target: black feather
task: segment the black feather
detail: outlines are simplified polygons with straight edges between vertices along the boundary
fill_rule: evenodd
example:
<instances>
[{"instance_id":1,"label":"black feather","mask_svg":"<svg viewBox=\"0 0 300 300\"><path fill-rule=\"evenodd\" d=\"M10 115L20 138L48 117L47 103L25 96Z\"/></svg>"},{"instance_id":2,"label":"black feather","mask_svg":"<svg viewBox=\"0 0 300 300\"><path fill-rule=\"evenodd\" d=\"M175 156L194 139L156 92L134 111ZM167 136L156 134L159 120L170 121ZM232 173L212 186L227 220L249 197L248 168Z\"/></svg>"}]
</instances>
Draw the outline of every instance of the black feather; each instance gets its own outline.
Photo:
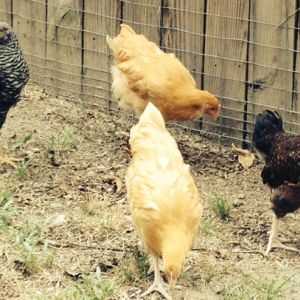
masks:
<instances>
[{"instance_id":1,"label":"black feather","mask_svg":"<svg viewBox=\"0 0 300 300\"><path fill-rule=\"evenodd\" d=\"M252 139L255 148L264 156L268 155L270 148L269 140L273 134L274 135L284 132L283 126L283 122L281 116L277 112L273 112L269 110L266 110L262 113L257 115L253 134ZM266 137L269 136L269 138Z\"/></svg>"},{"instance_id":2,"label":"black feather","mask_svg":"<svg viewBox=\"0 0 300 300\"><path fill-rule=\"evenodd\" d=\"M22 90L28 81L29 77L29 69L27 64L23 56L16 37L12 29L8 24L4 22L0 22L0 129L5 121L8 112L10 108L18 102L20 98L20 94Z\"/></svg>"},{"instance_id":3,"label":"black feather","mask_svg":"<svg viewBox=\"0 0 300 300\"><path fill-rule=\"evenodd\" d=\"M278 218L282 218L283 217L288 213L290 213L296 211L300 206L300 186L298 185L293 185L285 183L285 184L281 185L271 196L272 208L273 211Z\"/></svg>"},{"instance_id":4,"label":"black feather","mask_svg":"<svg viewBox=\"0 0 300 300\"><path fill-rule=\"evenodd\" d=\"M267 110L257 116L253 136L253 143L255 147L264 158L265 160L265 165L262 171L261 176L264 184L268 184L271 188L277 188L285 182L296 184L300 181L300 136L285 133L283 127L283 122L281 116L276 112Z\"/></svg>"}]
</instances>

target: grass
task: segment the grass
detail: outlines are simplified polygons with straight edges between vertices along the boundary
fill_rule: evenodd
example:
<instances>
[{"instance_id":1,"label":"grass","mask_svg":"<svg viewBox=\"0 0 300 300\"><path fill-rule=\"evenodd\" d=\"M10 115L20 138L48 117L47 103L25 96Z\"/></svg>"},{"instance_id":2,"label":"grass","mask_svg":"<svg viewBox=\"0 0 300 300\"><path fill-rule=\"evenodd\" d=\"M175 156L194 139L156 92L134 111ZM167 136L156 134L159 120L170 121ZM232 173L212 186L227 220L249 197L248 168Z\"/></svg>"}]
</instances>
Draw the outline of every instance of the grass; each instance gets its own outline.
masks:
<instances>
[{"instance_id":1,"label":"grass","mask_svg":"<svg viewBox=\"0 0 300 300\"><path fill-rule=\"evenodd\" d=\"M16 170L8 167L0 169L0 299L37 299L46 300L85 299L89 300L106 299L125 299L137 299L140 292L149 287L153 275L149 276L149 260L147 254L136 249L134 256L130 250L141 240L132 223L127 201L119 201L125 197L125 192L118 195L101 184L101 175L108 174L123 176L126 171L129 158L123 154L124 137L117 134L115 139L112 134L114 126L109 119L115 120L118 128L124 119L112 114L106 120L104 114L92 111L96 118L103 117L103 122L97 122L97 132L93 126L95 120L86 117L86 112L66 101L51 101L40 99L33 103L34 99L26 104L27 119L37 114L38 118L32 118L32 123L38 130L31 140L22 139L26 135L25 126L16 127L16 133L21 140L17 141L16 148L19 155L27 159L27 175L19 175L24 181L18 179ZM264 226L259 226L266 221L265 207L255 205L255 201L245 201L243 209L228 212L227 216L234 216L235 222L222 222L213 209L215 202L211 201L205 209L199 234L195 237L195 248L200 249L190 251L185 262L186 270L179 279L178 284L185 287L179 294L184 295L194 291L199 292L199 297L192 298L221 299L251 299L262 300L297 299L297 280L288 281L288 276L296 272L299 265L296 255L282 251L272 252L270 259L266 260L255 254L233 252L231 241L239 243L245 238L251 242L265 243ZM240 192L241 172L229 175L227 179L217 178L213 191L209 185L203 187L203 193L208 195L222 189L221 199L229 204ZM261 195L262 191L256 188L256 184L250 180L245 183L251 192L247 197L254 200ZM64 223L53 226L45 220L62 213L66 218ZM54 156L61 165L56 168L52 167L49 159L48 146L55 151ZM239 234L234 234L240 225L249 226L254 230ZM15 142L9 130L2 141L12 146ZM290 218L288 224L297 235L297 219ZM255 167L247 171L249 178L253 176L260 177ZM245 219L249 213L261 220L258 225L252 220ZM91 137L84 140L84 147L76 147L82 140L83 132ZM277 261L286 262L285 274L278 266ZM194 170L196 178L201 178L200 170L195 163ZM49 118L42 112L51 112L51 121L44 122ZM104 265L102 272L94 270L97 265ZM65 270L75 275L80 274L78 278L66 275ZM61 118L65 111L73 117ZM129 132L129 128L124 120L124 130ZM174 291L174 298L179 297L178 291ZM219 254L218 250L224 250L225 256ZM186 139L187 145L195 140ZM105 272L105 265L112 266ZM213 180L214 176L207 174L208 178ZM216 211L224 210L221 205ZM36 109L42 104L43 110ZM200 151L191 147L190 151ZM160 297L156 294L148 297ZM101 154L96 158L95 153ZM23 109L22 105L17 108Z\"/></svg>"},{"instance_id":2,"label":"grass","mask_svg":"<svg viewBox=\"0 0 300 300\"><path fill-rule=\"evenodd\" d=\"M20 148L27 143L32 139L32 136L31 135L27 135L25 136L20 140L18 140L13 146L14 151L15 149L19 149Z\"/></svg>"},{"instance_id":3,"label":"grass","mask_svg":"<svg viewBox=\"0 0 300 300\"><path fill-rule=\"evenodd\" d=\"M29 169L27 163L25 162L23 162L19 164L16 168L16 175L17 179L21 181L26 179L29 173Z\"/></svg>"},{"instance_id":4,"label":"grass","mask_svg":"<svg viewBox=\"0 0 300 300\"><path fill-rule=\"evenodd\" d=\"M139 274L142 278L146 278L148 275L148 273L150 266L148 255L137 248L133 251L133 256L135 260L139 273Z\"/></svg>"},{"instance_id":5,"label":"grass","mask_svg":"<svg viewBox=\"0 0 300 300\"><path fill-rule=\"evenodd\" d=\"M230 216L231 206L228 201L228 200L224 198L221 196L217 196L213 204L213 209L216 215L223 220L225 220L229 218Z\"/></svg>"},{"instance_id":6,"label":"grass","mask_svg":"<svg viewBox=\"0 0 300 300\"><path fill-rule=\"evenodd\" d=\"M61 300L69 299L76 300L104 300L110 297L114 293L116 288L114 282L105 282L102 278L101 271L99 267L97 267L96 272L91 274L87 276L83 275L81 282L58 292L54 294L46 291L38 293L33 299L38 300L52 300L50 299Z\"/></svg>"},{"instance_id":7,"label":"grass","mask_svg":"<svg viewBox=\"0 0 300 300\"><path fill-rule=\"evenodd\" d=\"M0 193L0 227L1 231L2 231L7 228L10 224L10 217L14 215L15 213L15 211L12 206L13 204L13 195L11 190L9 187L5 187Z\"/></svg>"},{"instance_id":8,"label":"grass","mask_svg":"<svg viewBox=\"0 0 300 300\"><path fill-rule=\"evenodd\" d=\"M16 265L15 268L22 268L22 270L28 274L35 272L41 268L51 266L53 258L51 251L47 248L47 243L44 239L45 227L39 223L28 220L26 215L21 210L14 207L13 194L10 188L7 187L0 192L0 227L3 240L0 247L0 251L6 260Z\"/></svg>"},{"instance_id":9,"label":"grass","mask_svg":"<svg viewBox=\"0 0 300 300\"><path fill-rule=\"evenodd\" d=\"M267 285L266 290L266 300L275 300L279 296L281 291L282 291L284 286L291 280L291 278L295 276L295 274L291 276L290 276L287 278L282 278L274 279Z\"/></svg>"},{"instance_id":10,"label":"grass","mask_svg":"<svg viewBox=\"0 0 300 300\"><path fill-rule=\"evenodd\" d=\"M44 239L44 234L47 228L40 224L26 220L17 226L12 227L9 233L10 243L11 247L10 254L7 254L7 258L16 262L16 261L22 264L28 274L31 274L38 271L43 268L51 268L53 261L53 255L48 246L47 240Z\"/></svg>"},{"instance_id":11,"label":"grass","mask_svg":"<svg viewBox=\"0 0 300 300\"><path fill-rule=\"evenodd\" d=\"M201 222L200 227L201 230L204 234L209 235L213 233L214 233L215 226L213 220L214 219L208 218L205 219Z\"/></svg>"},{"instance_id":12,"label":"grass","mask_svg":"<svg viewBox=\"0 0 300 300\"><path fill-rule=\"evenodd\" d=\"M264 300L277 300L284 288L294 275L287 277L279 273L278 277L272 278L270 280L271 275L267 275L270 277L262 278L259 280L255 280L244 275L240 280L233 284L231 283L225 284L222 294L223 294L223 300L251 299Z\"/></svg>"},{"instance_id":13,"label":"grass","mask_svg":"<svg viewBox=\"0 0 300 300\"><path fill-rule=\"evenodd\" d=\"M76 144L75 132L74 128L70 127L71 126L66 126L61 133L55 136L52 136L48 144L48 152L55 151L61 152L65 151L69 151L75 148Z\"/></svg>"}]
</instances>

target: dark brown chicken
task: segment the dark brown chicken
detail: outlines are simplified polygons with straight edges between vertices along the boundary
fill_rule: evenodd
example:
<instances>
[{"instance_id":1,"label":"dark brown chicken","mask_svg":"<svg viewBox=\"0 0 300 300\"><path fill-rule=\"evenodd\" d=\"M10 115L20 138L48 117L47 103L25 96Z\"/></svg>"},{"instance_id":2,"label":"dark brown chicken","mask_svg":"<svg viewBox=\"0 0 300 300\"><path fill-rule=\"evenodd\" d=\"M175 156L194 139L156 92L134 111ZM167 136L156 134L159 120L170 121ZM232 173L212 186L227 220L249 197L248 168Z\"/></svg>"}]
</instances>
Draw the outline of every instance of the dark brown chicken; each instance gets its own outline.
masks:
<instances>
[{"instance_id":1,"label":"dark brown chicken","mask_svg":"<svg viewBox=\"0 0 300 300\"><path fill-rule=\"evenodd\" d=\"M271 197L272 207L274 214L271 232L266 252L267 255L272 248L276 247L299 252L299 250L294 248L288 247L279 242L276 244L272 242L277 239L278 229L278 219L283 217L288 213L295 212L300 206L300 136L286 133L283 128L283 122L281 116L276 112L266 110L261 114L257 115L256 119L255 128L253 134L253 142L254 146L263 157L265 161L265 165L261 173L263 183L274 189Z\"/></svg>"}]
</instances>

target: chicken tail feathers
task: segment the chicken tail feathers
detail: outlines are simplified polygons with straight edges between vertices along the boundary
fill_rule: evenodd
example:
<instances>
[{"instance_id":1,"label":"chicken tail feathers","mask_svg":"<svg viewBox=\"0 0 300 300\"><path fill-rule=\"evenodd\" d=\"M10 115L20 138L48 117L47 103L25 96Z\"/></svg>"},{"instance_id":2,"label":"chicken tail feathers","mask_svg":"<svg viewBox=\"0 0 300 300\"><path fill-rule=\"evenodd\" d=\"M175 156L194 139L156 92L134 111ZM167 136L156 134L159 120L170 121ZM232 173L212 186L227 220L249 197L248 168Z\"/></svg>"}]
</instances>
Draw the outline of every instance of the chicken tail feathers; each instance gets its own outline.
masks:
<instances>
[{"instance_id":1,"label":"chicken tail feathers","mask_svg":"<svg viewBox=\"0 0 300 300\"><path fill-rule=\"evenodd\" d=\"M111 38L107 35L106 37L106 41L110 49L114 51L115 53L115 43L113 38Z\"/></svg>"},{"instance_id":2,"label":"chicken tail feathers","mask_svg":"<svg viewBox=\"0 0 300 300\"><path fill-rule=\"evenodd\" d=\"M259 150L257 146L259 146L260 140L264 139L267 135L272 135L285 132L284 131L283 126L283 121L281 117L277 112L273 112L269 110L266 110L262 113L257 115L254 129L252 137L255 147Z\"/></svg>"},{"instance_id":3,"label":"chicken tail feathers","mask_svg":"<svg viewBox=\"0 0 300 300\"><path fill-rule=\"evenodd\" d=\"M151 124L151 126L160 128L165 128L165 122L161 113L157 107L153 104L150 102L149 102L141 116L140 115L139 122L141 124Z\"/></svg>"},{"instance_id":4,"label":"chicken tail feathers","mask_svg":"<svg viewBox=\"0 0 300 300\"><path fill-rule=\"evenodd\" d=\"M121 27L120 35L123 36L129 36L134 35L137 33L128 25L123 23L123 24L120 25Z\"/></svg>"}]
</instances>

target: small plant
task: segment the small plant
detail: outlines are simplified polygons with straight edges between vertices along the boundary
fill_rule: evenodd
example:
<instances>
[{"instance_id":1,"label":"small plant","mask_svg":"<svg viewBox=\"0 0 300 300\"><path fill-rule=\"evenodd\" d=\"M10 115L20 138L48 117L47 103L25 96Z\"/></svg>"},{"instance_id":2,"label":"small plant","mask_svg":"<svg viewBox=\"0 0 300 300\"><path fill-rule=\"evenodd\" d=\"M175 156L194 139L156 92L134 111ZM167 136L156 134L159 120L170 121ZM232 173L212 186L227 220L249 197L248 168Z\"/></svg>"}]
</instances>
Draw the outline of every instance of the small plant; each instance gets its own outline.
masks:
<instances>
[{"instance_id":1,"label":"small plant","mask_svg":"<svg viewBox=\"0 0 300 300\"><path fill-rule=\"evenodd\" d=\"M99 203L98 199L91 197L89 199L81 205L80 206L84 214L84 215L89 216L94 216L96 214L97 210L99 207Z\"/></svg>"},{"instance_id":2,"label":"small plant","mask_svg":"<svg viewBox=\"0 0 300 300\"><path fill-rule=\"evenodd\" d=\"M74 129L68 126L66 126L63 131L62 133L57 136L52 136L48 144L48 152L61 151L69 151L73 148L74 148L76 143L74 135Z\"/></svg>"},{"instance_id":3,"label":"small plant","mask_svg":"<svg viewBox=\"0 0 300 300\"><path fill-rule=\"evenodd\" d=\"M29 171L28 173L28 168L27 163L23 163L22 161L22 163L18 165L16 169L16 173L17 177L20 181L25 179L28 175Z\"/></svg>"},{"instance_id":4,"label":"small plant","mask_svg":"<svg viewBox=\"0 0 300 300\"><path fill-rule=\"evenodd\" d=\"M125 267L120 270L122 275L123 281L125 283L129 283L133 282L135 278L134 279L134 274L132 269L128 266L129 267Z\"/></svg>"},{"instance_id":5,"label":"small plant","mask_svg":"<svg viewBox=\"0 0 300 300\"><path fill-rule=\"evenodd\" d=\"M231 206L230 205L226 199L220 196L218 196L215 201L214 204L213 208L217 216L221 218L223 220L228 219L230 215Z\"/></svg>"},{"instance_id":6,"label":"small plant","mask_svg":"<svg viewBox=\"0 0 300 300\"><path fill-rule=\"evenodd\" d=\"M97 267L95 274L87 276L83 276L83 280L80 284L76 284L76 285L63 291L58 294L54 295L40 295L35 298L41 300L47 299L47 300L51 299L60 300L68 299L79 300L86 299L86 300L90 299L97 300L105 300L114 293L115 286L113 282L104 283L102 279L100 267Z\"/></svg>"},{"instance_id":7,"label":"small plant","mask_svg":"<svg viewBox=\"0 0 300 300\"><path fill-rule=\"evenodd\" d=\"M147 254L141 251L137 248L136 248L133 253L133 255L135 259L139 272L141 277L146 278L148 274L148 271L150 267L149 259Z\"/></svg>"},{"instance_id":8,"label":"small plant","mask_svg":"<svg viewBox=\"0 0 300 300\"><path fill-rule=\"evenodd\" d=\"M19 229L15 230L14 237L14 248L18 251L20 258L19 260L24 266L29 273L33 272L41 268L46 267L50 267L53 262L53 255L49 250L47 241L44 241L43 234L44 236L45 229L42 225L37 223L33 223L29 221L25 221Z\"/></svg>"},{"instance_id":9,"label":"small plant","mask_svg":"<svg viewBox=\"0 0 300 300\"><path fill-rule=\"evenodd\" d=\"M201 222L200 227L203 233L208 234L209 234L213 233L214 229L214 227L213 220L209 218L206 219Z\"/></svg>"},{"instance_id":10,"label":"small plant","mask_svg":"<svg viewBox=\"0 0 300 300\"><path fill-rule=\"evenodd\" d=\"M14 214L14 212L12 208L13 201L12 197L12 193L10 189L9 188L5 188L4 190L0 192L0 228L2 229L10 224L10 220L9 222L10 217Z\"/></svg>"},{"instance_id":11,"label":"small plant","mask_svg":"<svg viewBox=\"0 0 300 300\"><path fill-rule=\"evenodd\" d=\"M78 102L78 106L82 109L88 106L89 104L88 100L86 99L79 98Z\"/></svg>"},{"instance_id":12,"label":"small plant","mask_svg":"<svg viewBox=\"0 0 300 300\"><path fill-rule=\"evenodd\" d=\"M114 221L114 217L112 215L108 215L100 224L100 225L105 231L110 232L108 231L113 231L115 230Z\"/></svg>"},{"instance_id":13,"label":"small plant","mask_svg":"<svg viewBox=\"0 0 300 300\"><path fill-rule=\"evenodd\" d=\"M26 136L22 138L22 139L18 141L14 144L13 149L17 149L24 145L25 144L29 141L31 140L32 136L30 135L26 135Z\"/></svg>"},{"instance_id":14,"label":"small plant","mask_svg":"<svg viewBox=\"0 0 300 300\"><path fill-rule=\"evenodd\" d=\"M281 290L282 290L283 286L287 284L287 283L291 278L295 276L294 274L286 279L282 280L278 279L272 280L272 281L267 287L267 291L266 300L272 300L276 299L279 295Z\"/></svg>"}]
</instances>

